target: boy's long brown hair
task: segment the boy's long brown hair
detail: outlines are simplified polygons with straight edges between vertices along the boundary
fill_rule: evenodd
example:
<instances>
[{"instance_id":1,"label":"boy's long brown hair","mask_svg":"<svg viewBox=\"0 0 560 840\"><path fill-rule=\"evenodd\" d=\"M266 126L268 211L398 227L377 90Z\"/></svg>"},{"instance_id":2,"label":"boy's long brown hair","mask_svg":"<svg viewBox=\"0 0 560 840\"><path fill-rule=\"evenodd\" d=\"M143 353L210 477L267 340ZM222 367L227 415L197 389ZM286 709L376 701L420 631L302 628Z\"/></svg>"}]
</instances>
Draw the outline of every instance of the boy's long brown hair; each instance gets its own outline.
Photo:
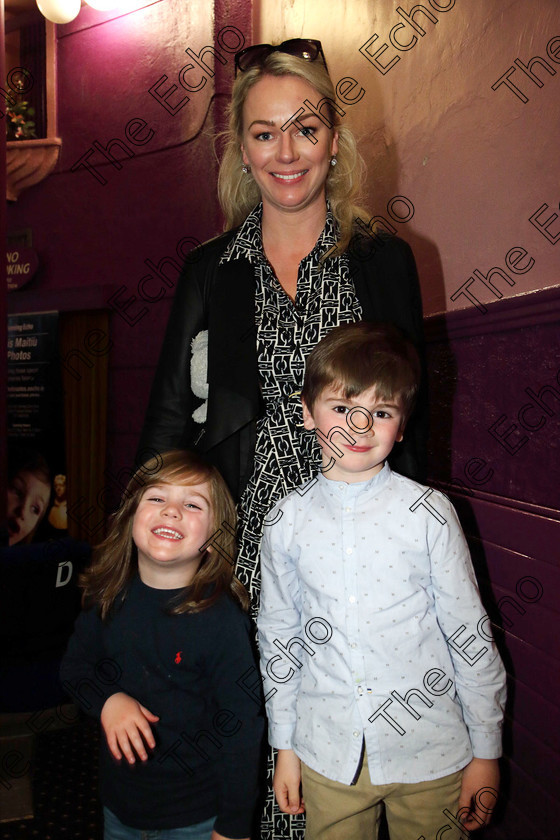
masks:
<instances>
[{"instance_id":1,"label":"boy's long brown hair","mask_svg":"<svg viewBox=\"0 0 560 840\"><path fill-rule=\"evenodd\" d=\"M98 605L102 619L107 618L115 602L124 600L130 582L137 571L137 550L132 538L133 521L140 499L149 488L160 484L185 486L208 483L213 522L211 537L213 546L211 551L206 550L201 553L201 562L190 585L169 605L169 613L174 614L199 612L211 606L226 591L246 610L249 604L249 597L244 587L234 574L234 566L236 551L236 509L230 493L219 471L196 454L188 451L174 450L152 458L140 467L131 478L123 495L121 505L111 518L107 538L94 550L94 562L79 579L83 589L83 602L85 606Z\"/></svg>"}]
</instances>

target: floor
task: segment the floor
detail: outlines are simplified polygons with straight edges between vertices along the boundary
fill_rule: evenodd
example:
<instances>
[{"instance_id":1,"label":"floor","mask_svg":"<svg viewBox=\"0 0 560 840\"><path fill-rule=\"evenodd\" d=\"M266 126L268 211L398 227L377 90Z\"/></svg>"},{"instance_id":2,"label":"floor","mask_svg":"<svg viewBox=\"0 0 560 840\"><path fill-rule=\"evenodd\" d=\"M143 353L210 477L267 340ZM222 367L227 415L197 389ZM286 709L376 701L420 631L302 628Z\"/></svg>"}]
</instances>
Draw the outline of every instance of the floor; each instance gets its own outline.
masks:
<instances>
[{"instance_id":1,"label":"floor","mask_svg":"<svg viewBox=\"0 0 560 840\"><path fill-rule=\"evenodd\" d=\"M2 770L2 809L0 815L0 840L23 840L31 837L37 840L102 840L102 829L100 806L97 794L97 764L99 737L97 724L92 720L84 718L70 725L55 721L53 715L43 720L33 719L34 733L29 732L29 714L25 731L10 731L3 720L1 744L3 753ZM21 774L26 769L30 755L28 741L33 741L31 774ZM32 819L10 819L11 816L28 814L32 811ZM67 715L65 719L72 719L72 715Z\"/></svg>"}]
</instances>

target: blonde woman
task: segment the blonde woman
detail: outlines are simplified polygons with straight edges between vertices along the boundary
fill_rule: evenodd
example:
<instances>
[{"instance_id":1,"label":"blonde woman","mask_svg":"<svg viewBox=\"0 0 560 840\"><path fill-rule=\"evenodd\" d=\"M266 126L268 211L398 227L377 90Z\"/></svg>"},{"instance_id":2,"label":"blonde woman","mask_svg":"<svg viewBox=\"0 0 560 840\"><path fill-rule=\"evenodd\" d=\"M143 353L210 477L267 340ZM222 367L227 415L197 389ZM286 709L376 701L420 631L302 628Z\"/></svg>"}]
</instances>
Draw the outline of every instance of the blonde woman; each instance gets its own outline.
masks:
<instances>
[{"instance_id":1,"label":"blonde woman","mask_svg":"<svg viewBox=\"0 0 560 840\"><path fill-rule=\"evenodd\" d=\"M239 552L236 573L248 588L256 610L260 588L259 551L264 519L274 503L320 470L320 451L313 434L303 428L300 398L306 357L323 336L340 324L362 320L387 321L400 327L419 346L422 342L422 307L414 259L407 244L393 236L358 242L354 221L369 216L354 203L363 179L363 164L350 129L342 124L320 42L295 38L276 46L256 45L237 53L227 142L219 176L219 195L226 219L227 232L203 245L188 261L178 285L154 382L138 455L139 459L176 446L199 449L220 469L239 505ZM398 471L413 478L422 478L422 423L411 421L407 440L392 461ZM261 836L303 837L303 819L273 812L271 802L262 823ZM191 360L193 338L196 352L202 335L207 341ZM321 119L307 103L320 108ZM201 399L207 395L207 407L201 408Z\"/></svg>"}]
</instances>

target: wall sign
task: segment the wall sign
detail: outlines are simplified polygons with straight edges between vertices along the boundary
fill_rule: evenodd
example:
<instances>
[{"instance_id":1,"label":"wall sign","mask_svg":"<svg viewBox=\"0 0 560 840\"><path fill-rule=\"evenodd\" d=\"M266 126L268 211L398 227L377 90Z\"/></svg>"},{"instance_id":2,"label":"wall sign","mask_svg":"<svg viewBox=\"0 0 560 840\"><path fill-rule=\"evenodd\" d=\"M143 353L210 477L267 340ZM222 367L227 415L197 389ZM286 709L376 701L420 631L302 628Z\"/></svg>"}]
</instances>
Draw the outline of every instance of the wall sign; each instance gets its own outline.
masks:
<instances>
[{"instance_id":1,"label":"wall sign","mask_svg":"<svg viewBox=\"0 0 560 840\"><path fill-rule=\"evenodd\" d=\"M39 266L39 262L37 254L34 249L27 247L21 247L12 249L7 251L7 287L8 291L14 291L26 285L36 272Z\"/></svg>"}]
</instances>

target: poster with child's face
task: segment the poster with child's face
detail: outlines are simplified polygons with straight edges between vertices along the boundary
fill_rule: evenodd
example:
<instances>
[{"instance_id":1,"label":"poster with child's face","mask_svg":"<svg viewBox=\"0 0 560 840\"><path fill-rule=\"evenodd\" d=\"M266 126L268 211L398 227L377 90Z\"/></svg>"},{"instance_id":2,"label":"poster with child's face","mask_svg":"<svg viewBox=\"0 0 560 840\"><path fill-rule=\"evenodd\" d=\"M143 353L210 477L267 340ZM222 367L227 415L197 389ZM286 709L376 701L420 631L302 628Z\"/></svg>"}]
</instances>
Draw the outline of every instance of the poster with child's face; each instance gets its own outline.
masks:
<instances>
[{"instance_id":1,"label":"poster with child's face","mask_svg":"<svg viewBox=\"0 0 560 840\"><path fill-rule=\"evenodd\" d=\"M58 347L58 314L54 312L10 315L8 326L8 463L7 516L8 546L19 545L65 535L67 531L66 484L64 453L64 426L60 366Z\"/></svg>"}]
</instances>

